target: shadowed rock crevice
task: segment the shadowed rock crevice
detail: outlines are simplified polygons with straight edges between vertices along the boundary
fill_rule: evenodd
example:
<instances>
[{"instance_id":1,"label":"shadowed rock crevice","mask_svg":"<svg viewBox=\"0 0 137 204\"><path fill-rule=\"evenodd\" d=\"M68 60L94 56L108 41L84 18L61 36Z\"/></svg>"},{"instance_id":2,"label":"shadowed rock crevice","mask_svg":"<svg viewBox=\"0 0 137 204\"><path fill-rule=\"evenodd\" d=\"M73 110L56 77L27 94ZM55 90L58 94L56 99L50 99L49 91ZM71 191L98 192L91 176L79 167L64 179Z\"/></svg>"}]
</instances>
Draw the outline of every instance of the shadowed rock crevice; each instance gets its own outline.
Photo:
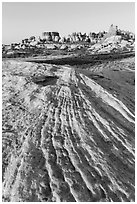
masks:
<instances>
[{"instance_id":1,"label":"shadowed rock crevice","mask_svg":"<svg viewBox=\"0 0 137 204\"><path fill-rule=\"evenodd\" d=\"M69 65L73 66L75 65L77 66L89 64L93 65L100 64L105 61L107 62L117 60L124 58L133 57L135 56L135 52L124 52L122 53L117 53L109 54L111 53L99 54L81 54L73 55L71 56L67 55L64 57L63 58L57 57L49 59L40 58L40 57L35 59L35 58L26 59L27 62L44 63L58 65Z\"/></svg>"},{"instance_id":2,"label":"shadowed rock crevice","mask_svg":"<svg viewBox=\"0 0 137 204\"><path fill-rule=\"evenodd\" d=\"M37 77L33 77L32 80L34 83L41 86L54 85L56 84L58 77L56 76L35 76Z\"/></svg>"}]
</instances>

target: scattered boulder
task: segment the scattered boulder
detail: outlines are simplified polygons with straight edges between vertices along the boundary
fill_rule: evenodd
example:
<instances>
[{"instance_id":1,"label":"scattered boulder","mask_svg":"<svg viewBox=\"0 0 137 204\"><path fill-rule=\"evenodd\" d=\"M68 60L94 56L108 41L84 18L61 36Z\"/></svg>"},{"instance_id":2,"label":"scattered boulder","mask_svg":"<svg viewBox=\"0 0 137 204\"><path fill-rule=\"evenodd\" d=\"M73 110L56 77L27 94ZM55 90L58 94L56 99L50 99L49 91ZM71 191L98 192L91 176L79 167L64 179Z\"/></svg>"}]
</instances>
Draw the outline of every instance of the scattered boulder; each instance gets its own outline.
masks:
<instances>
[{"instance_id":1,"label":"scattered boulder","mask_svg":"<svg viewBox=\"0 0 137 204\"><path fill-rule=\"evenodd\" d=\"M70 49L74 49L73 50L78 48L78 45L74 44L71 44L70 47Z\"/></svg>"},{"instance_id":2,"label":"scattered boulder","mask_svg":"<svg viewBox=\"0 0 137 204\"><path fill-rule=\"evenodd\" d=\"M35 41L35 36L32 36L28 39L31 41Z\"/></svg>"},{"instance_id":3,"label":"scattered boulder","mask_svg":"<svg viewBox=\"0 0 137 204\"><path fill-rule=\"evenodd\" d=\"M56 48L55 44L47 44L44 46L48 49L55 50L57 47Z\"/></svg>"},{"instance_id":4,"label":"scattered boulder","mask_svg":"<svg viewBox=\"0 0 137 204\"><path fill-rule=\"evenodd\" d=\"M46 41L48 41L59 42L60 38L59 33L57 32L43 32L42 35L42 39Z\"/></svg>"},{"instance_id":5,"label":"scattered boulder","mask_svg":"<svg viewBox=\"0 0 137 204\"><path fill-rule=\"evenodd\" d=\"M14 49L19 50L20 49L20 45L18 45L14 47Z\"/></svg>"},{"instance_id":6,"label":"scattered boulder","mask_svg":"<svg viewBox=\"0 0 137 204\"><path fill-rule=\"evenodd\" d=\"M66 43L67 39L64 37L62 37L59 41L59 43Z\"/></svg>"},{"instance_id":7,"label":"scattered boulder","mask_svg":"<svg viewBox=\"0 0 137 204\"><path fill-rule=\"evenodd\" d=\"M43 32L42 35L42 39L48 41L52 41L52 39L51 32Z\"/></svg>"},{"instance_id":8,"label":"scattered boulder","mask_svg":"<svg viewBox=\"0 0 137 204\"><path fill-rule=\"evenodd\" d=\"M5 51L7 51L11 49L11 45L3 45L4 52Z\"/></svg>"},{"instance_id":9,"label":"scattered boulder","mask_svg":"<svg viewBox=\"0 0 137 204\"><path fill-rule=\"evenodd\" d=\"M59 42L60 38L59 36L55 36L54 38L54 42Z\"/></svg>"},{"instance_id":10,"label":"scattered boulder","mask_svg":"<svg viewBox=\"0 0 137 204\"><path fill-rule=\"evenodd\" d=\"M73 51L77 49L80 49L82 47L78 44L71 44L68 49L69 51Z\"/></svg>"},{"instance_id":11,"label":"scattered boulder","mask_svg":"<svg viewBox=\"0 0 137 204\"><path fill-rule=\"evenodd\" d=\"M24 45L23 43L21 46L22 49L25 49L26 47L25 43Z\"/></svg>"},{"instance_id":12,"label":"scattered boulder","mask_svg":"<svg viewBox=\"0 0 137 204\"><path fill-rule=\"evenodd\" d=\"M110 44L120 43L121 41L121 36L111 36L107 38L103 41L103 44L107 44L105 45L112 43Z\"/></svg>"},{"instance_id":13,"label":"scattered boulder","mask_svg":"<svg viewBox=\"0 0 137 204\"><path fill-rule=\"evenodd\" d=\"M31 43L30 41L30 46L35 46L39 43L36 41L32 41Z\"/></svg>"},{"instance_id":14,"label":"scattered boulder","mask_svg":"<svg viewBox=\"0 0 137 204\"><path fill-rule=\"evenodd\" d=\"M59 49L61 50L65 50L69 48L68 47L66 44L62 44Z\"/></svg>"},{"instance_id":15,"label":"scattered boulder","mask_svg":"<svg viewBox=\"0 0 137 204\"><path fill-rule=\"evenodd\" d=\"M60 39L59 33L57 32L51 32L52 41L54 42L58 42Z\"/></svg>"},{"instance_id":16,"label":"scattered boulder","mask_svg":"<svg viewBox=\"0 0 137 204\"><path fill-rule=\"evenodd\" d=\"M13 55L15 52L10 50L10 52L9 50L6 54L9 56Z\"/></svg>"}]
</instances>

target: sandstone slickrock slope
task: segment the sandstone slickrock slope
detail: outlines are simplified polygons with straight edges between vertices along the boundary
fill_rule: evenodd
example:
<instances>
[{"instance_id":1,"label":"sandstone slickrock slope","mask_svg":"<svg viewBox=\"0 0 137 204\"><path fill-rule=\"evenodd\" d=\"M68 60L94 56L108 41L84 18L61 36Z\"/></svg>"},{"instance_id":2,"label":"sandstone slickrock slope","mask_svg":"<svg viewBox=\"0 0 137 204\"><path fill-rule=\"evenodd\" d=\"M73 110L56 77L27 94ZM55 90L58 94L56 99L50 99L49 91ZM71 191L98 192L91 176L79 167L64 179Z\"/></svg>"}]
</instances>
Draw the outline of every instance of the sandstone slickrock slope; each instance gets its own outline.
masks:
<instances>
[{"instance_id":1,"label":"sandstone slickrock slope","mask_svg":"<svg viewBox=\"0 0 137 204\"><path fill-rule=\"evenodd\" d=\"M18 60L3 60L3 164L3 201L41 202L48 201L81 201L85 202L113 201L135 201L134 182L134 149L134 89L134 59L126 59L92 66L87 69L77 69L68 65L51 65L17 61Z\"/></svg>"}]
</instances>

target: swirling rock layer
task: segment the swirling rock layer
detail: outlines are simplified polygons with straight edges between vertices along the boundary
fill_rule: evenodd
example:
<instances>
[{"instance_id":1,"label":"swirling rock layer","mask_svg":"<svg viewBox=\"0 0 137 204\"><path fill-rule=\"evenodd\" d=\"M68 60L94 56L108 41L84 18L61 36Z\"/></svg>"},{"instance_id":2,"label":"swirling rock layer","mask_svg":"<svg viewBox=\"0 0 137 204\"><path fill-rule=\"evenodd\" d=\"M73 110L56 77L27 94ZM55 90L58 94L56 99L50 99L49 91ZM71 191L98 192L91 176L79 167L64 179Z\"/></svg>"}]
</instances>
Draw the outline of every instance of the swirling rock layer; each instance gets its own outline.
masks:
<instances>
[{"instance_id":1,"label":"swirling rock layer","mask_svg":"<svg viewBox=\"0 0 137 204\"><path fill-rule=\"evenodd\" d=\"M104 63L98 66L93 66L88 69L77 69L68 65L64 66L32 63L10 60L3 61L3 201L20 202L37 202L52 201L77 202L81 201L85 202L114 201L134 201L134 175L134 151L135 147L134 140L134 59L125 59L127 60Z\"/></svg>"}]
</instances>

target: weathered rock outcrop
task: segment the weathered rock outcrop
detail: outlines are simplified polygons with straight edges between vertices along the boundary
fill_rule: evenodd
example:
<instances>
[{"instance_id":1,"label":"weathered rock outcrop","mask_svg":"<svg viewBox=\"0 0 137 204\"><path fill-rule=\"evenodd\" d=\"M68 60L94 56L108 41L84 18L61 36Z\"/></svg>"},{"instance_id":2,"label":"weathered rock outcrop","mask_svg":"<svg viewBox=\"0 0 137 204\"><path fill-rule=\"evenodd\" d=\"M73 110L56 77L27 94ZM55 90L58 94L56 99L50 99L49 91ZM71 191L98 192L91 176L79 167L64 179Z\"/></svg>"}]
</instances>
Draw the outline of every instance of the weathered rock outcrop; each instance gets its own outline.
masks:
<instances>
[{"instance_id":1,"label":"weathered rock outcrop","mask_svg":"<svg viewBox=\"0 0 137 204\"><path fill-rule=\"evenodd\" d=\"M110 37L106 38L101 42L94 45L89 48L88 49L88 50L92 50L93 53L101 53L118 52L129 51L133 51L135 47L134 41L131 41L123 40L121 36L117 35L111 35Z\"/></svg>"},{"instance_id":2,"label":"weathered rock outcrop","mask_svg":"<svg viewBox=\"0 0 137 204\"><path fill-rule=\"evenodd\" d=\"M99 52L105 53L113 51L131 51L135 50L135 35L129 31L125 31L121 30L116 26L112 24L109 29L108 32L102 31L97 33L93 32L90 32L89 34L78 32L74 32L66 37L60 37L60 34L57 32L44 32L42 33L42 37L38 37L32 36L28 38L22 40L22 43L16 44L18 43L13 43L10 45L2 45L2 49L3 57L7 55L8 51L13 51L18 50L22 52L22 50L28 51L31 53L40 48L41 49L48 48L46 49L59 49L63 50L68 49L68 51L77 50L75 49L80 49L80 45L84 46L85 50L88 49L98 53ZM51 45L46 46L47 43ZM120 43L118 40L115 39L120 39ZM72 48L74 47L72 46L77 47L77 48ZM79 46L76 45L79 44ZM40 53L42 53L41 50ZM76 44L75 46L73 45ZM91 46L94 45L96 46ZM55 47L56 44L56 48Z\"/></svg>"},{"instance_id":3,"label":"weathered rock outcrop","mask_svg":"<svg viewBox=\"0 0 137 204\"><path fill-rule=\"evenodd\" d=\"M42 39L47 40L45 41L49 41L58 42L60 39L60 37L58 32L43 32L42 35Z\"/></svg>"},{"instance_id":4,"label":"weathered rock outcrop","mask_svg":"<svg viewBox=\"0 0 137 204\"><path fill-rule=\"evenodd\" d=\"M51 32L52 41L54 42L58 42L60 40L60 36L58 32Z\"/></svg>"}]
</instances>

